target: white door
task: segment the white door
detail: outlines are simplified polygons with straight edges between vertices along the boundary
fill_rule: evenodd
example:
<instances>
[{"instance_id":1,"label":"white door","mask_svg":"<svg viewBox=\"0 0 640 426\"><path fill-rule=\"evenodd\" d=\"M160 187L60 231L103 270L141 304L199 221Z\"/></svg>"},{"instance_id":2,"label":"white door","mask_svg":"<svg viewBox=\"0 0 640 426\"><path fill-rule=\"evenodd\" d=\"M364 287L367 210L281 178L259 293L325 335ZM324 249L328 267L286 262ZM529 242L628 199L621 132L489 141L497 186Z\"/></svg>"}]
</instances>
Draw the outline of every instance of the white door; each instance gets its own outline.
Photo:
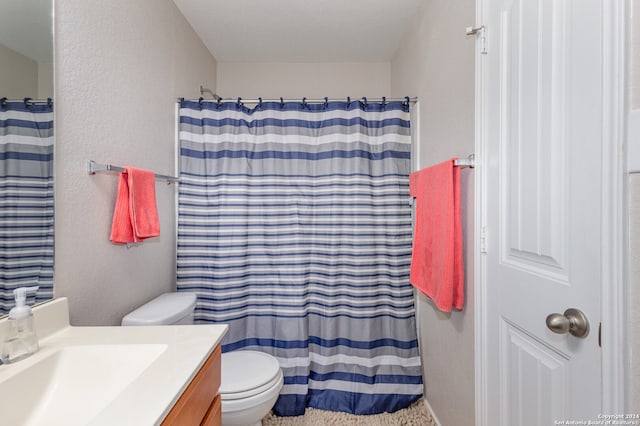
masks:
<instances>
[{"instance_id":1,"label":"white door","mask_svg":"<svg viewBox=\"0 0 640 426\"><path fill-rule=\"evenodd\" d=\"M603 21L603 0L485 0L483 7L487 54L482 55L484 87L482 102L484 134L483 209L481 219L484 229L486 253L481 255L481 283L485 299L483 306L484 419L480 424L509 426L566 424L566 420L597 420L602 414L602 353L599 344L599 326L602 314L600 301L603 260L602 205L609 200L603 185ZM584 337L552 332L546 323L547 316L556 312L558 322L567 308L576 308L586 315L591 328Z\"/></svg>"}]
</instances>

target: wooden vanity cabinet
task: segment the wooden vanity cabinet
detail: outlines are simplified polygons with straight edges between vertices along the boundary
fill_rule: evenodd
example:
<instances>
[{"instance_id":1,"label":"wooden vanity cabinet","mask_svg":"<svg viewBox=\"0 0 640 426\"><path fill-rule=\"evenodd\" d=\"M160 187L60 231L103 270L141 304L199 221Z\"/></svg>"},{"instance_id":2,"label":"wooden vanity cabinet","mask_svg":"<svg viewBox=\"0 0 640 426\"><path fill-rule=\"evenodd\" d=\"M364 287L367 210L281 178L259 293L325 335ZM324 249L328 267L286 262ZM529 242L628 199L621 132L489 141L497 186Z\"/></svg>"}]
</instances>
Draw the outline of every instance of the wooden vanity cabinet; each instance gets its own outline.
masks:
<instances>
[{"instance_id":1,"label":"wooden vanity cabinet","mask_svg":"<svg viewBox=\"0 0 640 426\"><path fill-rule=\"evenodd\" d=\"M219 344L208 358L192 381L173 407L162 423L163 426L175 425L176 426L197 426L201 425L210 426L221 426L221 403L218 391L221 381L221 349Z\"/></svg>"}]
</instances>

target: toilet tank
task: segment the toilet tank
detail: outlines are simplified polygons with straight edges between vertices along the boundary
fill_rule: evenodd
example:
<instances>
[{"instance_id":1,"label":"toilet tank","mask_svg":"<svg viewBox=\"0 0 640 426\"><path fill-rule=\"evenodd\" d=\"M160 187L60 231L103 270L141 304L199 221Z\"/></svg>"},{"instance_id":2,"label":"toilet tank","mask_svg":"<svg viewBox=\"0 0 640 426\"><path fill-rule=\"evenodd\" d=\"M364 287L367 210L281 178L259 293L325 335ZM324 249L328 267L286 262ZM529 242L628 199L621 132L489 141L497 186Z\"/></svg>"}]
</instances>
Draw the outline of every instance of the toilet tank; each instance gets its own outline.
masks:
<instances>
[{"instance_id":1,"label":"toilet tank","mask_svg":"<svg viewBox=\"0 0 640 426\"><path fill-rule=\"evenodd\" d=\"M159 296L126 315L122 320L122 326L139 326L162 325L187 324L193 324L194 318L194 312L196 301L196 294L187 292L172 292L170 293L165 293Z\"/></svg>"}]
</instances>

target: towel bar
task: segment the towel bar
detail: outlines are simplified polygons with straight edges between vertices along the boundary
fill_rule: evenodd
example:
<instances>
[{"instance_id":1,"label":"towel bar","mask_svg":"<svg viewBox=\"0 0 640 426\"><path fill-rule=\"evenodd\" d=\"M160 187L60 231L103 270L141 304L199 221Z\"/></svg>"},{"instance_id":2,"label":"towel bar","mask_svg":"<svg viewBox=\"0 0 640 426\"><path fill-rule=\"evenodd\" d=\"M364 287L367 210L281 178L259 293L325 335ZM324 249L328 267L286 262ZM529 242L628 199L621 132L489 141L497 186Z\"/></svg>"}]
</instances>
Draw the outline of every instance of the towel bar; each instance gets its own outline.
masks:
<instances>
[{"instance_id":1,"label":"towel bar","mask_svg":"<svg viewBox=\"0 0 640 426\"><path fill-rule=\"evenodd\" d=\"M454 165L460 167L467 167L474 168L475 164L475 154L471 154L465 159L459 159L455 160Z\"/></svg>"},{"instance_id":2,"label":"towel bar","mask_svg":"<svg viewBox=\"0 0 640 426\"><path fill-rule=\"evenodd\" d=\"M97 163L92 160L88 160L87 167L87 174L92 175L101 172L123 172L126 170L122 167L109 164L101 164ZM169 181L168 183L174 182L178 182L180 178L176 177L154 173L156 179Z\"/></svg>"}]
</instances>

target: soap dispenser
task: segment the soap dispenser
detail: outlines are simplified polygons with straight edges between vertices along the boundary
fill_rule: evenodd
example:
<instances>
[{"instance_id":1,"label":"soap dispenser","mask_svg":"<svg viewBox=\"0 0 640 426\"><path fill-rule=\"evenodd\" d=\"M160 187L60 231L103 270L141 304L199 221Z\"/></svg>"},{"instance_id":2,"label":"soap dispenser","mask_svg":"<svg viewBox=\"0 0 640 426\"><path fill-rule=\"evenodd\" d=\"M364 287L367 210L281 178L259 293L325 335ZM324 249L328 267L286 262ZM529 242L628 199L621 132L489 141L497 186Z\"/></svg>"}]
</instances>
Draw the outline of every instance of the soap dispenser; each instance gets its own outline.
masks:
<instances>
[{"instance_id":1,"label":"soap dispenser","mask_svg":"<svg viewBox=\"0 0 640 426\"><path fill-rule=\"evenodd\" d=\"M35 292L39 287L35 286L33 287L22 287L14 289L15 307L10 310L8 317L10 325L9 330L9 335L4 339L2 353L0 357L3 363L8 363L18 361L29 356L38 351L38 341L34 326L32 308L26 305L26 296L28 292Z\"/></svg>"}]
</instances>

